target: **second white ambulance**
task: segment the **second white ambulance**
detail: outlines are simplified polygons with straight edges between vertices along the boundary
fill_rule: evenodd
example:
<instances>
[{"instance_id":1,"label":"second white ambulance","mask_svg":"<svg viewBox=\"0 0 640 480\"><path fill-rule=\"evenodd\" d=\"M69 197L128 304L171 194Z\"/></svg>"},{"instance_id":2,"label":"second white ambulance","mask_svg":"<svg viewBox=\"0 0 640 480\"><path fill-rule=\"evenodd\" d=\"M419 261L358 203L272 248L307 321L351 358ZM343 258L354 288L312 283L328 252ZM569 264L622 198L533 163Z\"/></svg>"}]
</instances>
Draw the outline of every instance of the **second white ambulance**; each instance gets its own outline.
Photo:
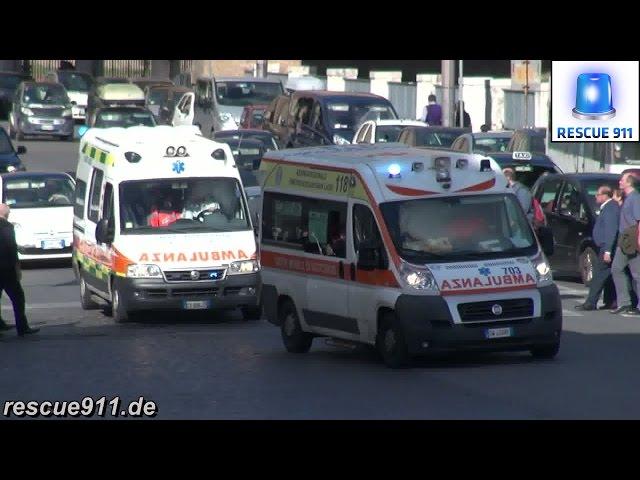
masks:
<instances>
[{"instance_id":1,"label":"second white ambulance","mask_svg":"<svg viewBox=\"0 0 640 480\"><path fill-rule=\"evenodd\" d=\"M549 230L540 231L540 244L498 165L487 157L444 151L416 149L396 144L378 144L309 148L269 152L263 159L260 168L264 183L260 241L263 287L263 307L269 321L279 326L286 349L291 352L307 352L316 336L376 345L389 367L405 365L411 356L446 350L528 350L536 357L553 358L558 352L562 327L561 301L541 244L549 255L554 244Z\"/></svg>"},{"instance_id":2,"label":"second white ambulance","mask_svg":"<svg viewBox=\"0 0 640 480\"><path fill-rule=\"evenodd\" d=\"M260 319L260 279L255 237L240 177L228 145L214 142L194 133L194 127L146 127L91 129L82 137L77 170L73 233L73 266L80 284L82 306L86 309L97 307L95 295L108 302L116 321L123 322L140 310L216 310L241 307L245 319Z\"/></svg>"}]
</instances>

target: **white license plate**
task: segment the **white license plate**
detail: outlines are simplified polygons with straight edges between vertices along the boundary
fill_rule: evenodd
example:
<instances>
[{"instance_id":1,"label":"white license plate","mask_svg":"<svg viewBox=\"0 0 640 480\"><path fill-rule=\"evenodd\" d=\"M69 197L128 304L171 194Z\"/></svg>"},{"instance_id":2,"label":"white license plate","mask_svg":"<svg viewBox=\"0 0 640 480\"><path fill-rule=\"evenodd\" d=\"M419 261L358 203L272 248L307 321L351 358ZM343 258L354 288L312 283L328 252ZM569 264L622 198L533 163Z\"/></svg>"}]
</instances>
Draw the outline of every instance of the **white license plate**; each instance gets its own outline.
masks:
<instances>
[{"instance_id":1,"label":"white license plate","mask_svg":"<svg viewBox=\"0 0 640 480\"><path fill-rule=\"evenodd\" d=\"M512 336L512 328L508 327L509 328L501 328L487 329L485 332L485 338L490 339L510 337Z\"/></svg>"},{"instance_id":2,"label":"white license plate","mask_svg":"<svg viewBox=\"0 0 640 480\"><path fill-rule=\"evenodd\" d=\"M52 125L41 125L41 129L44 130L49 131L54 130L54 126Z\"/></svg>"},{"instance_id":3,"label":"white license plate","mask_svg":"<svg viewBox=\"0 0 640 480\"><path fill-rule=\"evenodd\" d=\"M45 240L41 241L41 248L44 249L60 249L65 247L65 243L64 240Z\"/></svg>"},{"instance_id":4,"label":"white license plate","mask_svg":"<svg viewBox=\"0 0 640 480\"><path fill-rule=\"evenodd\" d=\"M533 167L530 165L523 165L519 166L515 166L515 171L528 172L529 172L533 171Z\"/></svg>"},{"instance_id":5,"label":"white license plate","mask_svg":"<svg viewBox=\"0 0 640 480\"><path fill-rule=\"evenodd\" d=\"M183 304L183 308L189 310L198 310L205 309L209 308L210 302L208 301L184 301Z\"/></svg>"}]
</instances>

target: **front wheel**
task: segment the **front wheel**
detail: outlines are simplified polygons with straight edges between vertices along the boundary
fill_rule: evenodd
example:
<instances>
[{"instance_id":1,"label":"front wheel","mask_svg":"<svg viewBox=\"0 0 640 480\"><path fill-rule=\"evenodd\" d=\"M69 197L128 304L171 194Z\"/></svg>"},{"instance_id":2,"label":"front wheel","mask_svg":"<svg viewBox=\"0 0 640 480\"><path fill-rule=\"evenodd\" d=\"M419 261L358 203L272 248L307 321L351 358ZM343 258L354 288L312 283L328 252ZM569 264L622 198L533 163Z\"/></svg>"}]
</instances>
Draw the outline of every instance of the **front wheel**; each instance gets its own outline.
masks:
<instances>
[{"instance_id":1,"label":"front wheel","mask_svg":"<svg viewBox=\"0 0 640 480\"><path fill-rule=\"evenodd\" d=\"M584 250L580 256L579 260L579 264L582 281L584 285L588 287L593 279L593 275L594 267L597 261L597 256L594 250L590 246Z\"/></svg>"},{"instance_id":2,"label":"front wheel","mask_svg":"<svg viewBox=\"0 0 640 480\"><path fill-rule=\"evenodd\" d=\"M281 334L286 350L291 353L306 353L310 350L313 340L313 336L307 333L302 330L294 304L288 300L283 306L280 312L281 320Z\"/></svg>"},{"instance_id":3,"label":"front wheel","mask_svg":"<svg viewBox=\"0 0 640 480\"><path fill-rule=\"evenodd\" d=\"M553 359L558 354L560 346L560 342L554 344L542 346L534 347L530 350L532 356L537 359Z\"/></svg>"},{"instance_id":4,"label":"front wheel","mask_svg":"<svg viewBox=\"0 0 640 480\"><path fill-rule=\"evenodd\" d=\"M121 295L117 287L113 286L112 289L110 311L111 314L116 323L126 323L129 319L129 314L125 309L122 303Z\"/></svg>"},{"instance_id":5,"label":"front wheel","mask_svg":"<svg viewBox=\"0 0 640 480\"><path fill-rule=\"evenodd\" d=\"M83 310L90 310L95 309L99 306L91 297L91 293L87 286L84 278L81 272L79 275L81 306Z\"/></svg>"},{"instance_id":6,"label":"front wheel","mask_svg":"<svg viewBox=\"0 0 640 480\"><path fill-rule=\"evenodd\" d=\"M378 334L377 341L377 347L379 352L382 357L385 364L389 367L395 369L404 367L409 364L410 358L403 329L393 313L388 313L384 315Z\"/></svg>"}]
</instances>

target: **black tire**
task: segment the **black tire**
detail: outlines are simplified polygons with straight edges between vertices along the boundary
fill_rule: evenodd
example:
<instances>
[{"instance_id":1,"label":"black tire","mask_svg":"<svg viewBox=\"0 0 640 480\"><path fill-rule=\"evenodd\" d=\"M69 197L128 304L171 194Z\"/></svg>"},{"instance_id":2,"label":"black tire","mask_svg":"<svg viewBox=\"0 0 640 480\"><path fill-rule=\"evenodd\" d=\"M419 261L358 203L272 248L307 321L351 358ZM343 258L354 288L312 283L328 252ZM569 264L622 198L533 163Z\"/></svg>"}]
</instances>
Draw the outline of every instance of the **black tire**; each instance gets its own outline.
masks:
<instances>
[{"instance_id":1,"label":"black tire","mask_svg":"<svg viewBox=\"0 0 640 480\"><path fill-rule=\"evenodd\" d=\"M244 321L256 321L262 319L262 309L260 305L255 307L242 307L241 311Z\"/></svg>"},{"instance_id":2,"label":"black tire","mask_svg":"<svg viewBox=\"0 0 640 480\"><path fill-rule=\"evenodd\" d=\"M93 310L98 308L99 304L92 299L90 290L87 288L85 280L84 280L82 272L79 273L80 294L81 302L81 306L83 310Z\"/></svg>"},{"instance_id":3,"label":"black tire","mask_svg":"<svg viewBox=\"0 0 640 480\"><path fill-rule=\"evenodd\" d=\"M537 359L551 359L555 358L559 351L560 347L560 342L554 344L535 347L530 350L532 356Z\"/></svg>"},{"instance_id":4,"label":"black tire","mask_svg":"<svg viewBox=\"0 0 640 480\"><path fill-rule=\"evenodd\" d=\"M396 369L408 366L410 362L410 358L403 329L393 312L389 312L383 315L376 340L376 344L378 351L386 365L390 368Z\"/></svg>"},{"instance_id":5,"label":"black tire","mask_svg":"<svg viewBox=\"0 0 640 480\"><path fill-rule=\"evenodd\" d=\"M118 288L113 285L112 289L110 311L111 315L116 323L125 323L129 321L130 317L129 313L125 310L120 300L121 296Z\"/></svg>"},{"instance_id":6,"label":"black tire","mask_svg":"<svg viewBox=\"0 0 640 480\"><path fill-rule=\"evenodd\" d=\"M581 278L584 285L588 287L590 284L593 277L593 272L594 266L597 261L597 256L595 252L591 247L587 247L581 254L579 258L579 265Z\"/></svg>"},{"instance_id":7,"label":"black tire","mask_svg":"<svg viewBox=\"0 0 640 480\"><path fill-rule=\"evenodd\" d=\"M286 301L282 306L279 313L281 324L281 334L286 350L291 353L307 353L310 349L313 341L313 337L310 333L303 332L297 314L294 304L290 301Z\"/></svg>"}]
</instances>

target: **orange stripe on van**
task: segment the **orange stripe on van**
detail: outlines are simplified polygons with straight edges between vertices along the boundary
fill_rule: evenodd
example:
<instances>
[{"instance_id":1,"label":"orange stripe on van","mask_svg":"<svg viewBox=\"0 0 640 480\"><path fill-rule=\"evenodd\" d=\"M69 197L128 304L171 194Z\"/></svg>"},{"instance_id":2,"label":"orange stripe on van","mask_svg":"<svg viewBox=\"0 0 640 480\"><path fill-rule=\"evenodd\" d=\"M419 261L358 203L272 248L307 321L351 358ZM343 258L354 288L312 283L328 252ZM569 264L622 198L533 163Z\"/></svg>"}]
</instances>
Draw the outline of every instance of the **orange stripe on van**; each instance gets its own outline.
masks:
<instances>
[{"instance_id":1,"label":"orange stripe on van","mask_svg":"<svg viewBox=\"0 0 640 480\"><path fill-rule=\"evenodd\" d=\"M386 187L393 192L400 195L411 196L421 196L428 195L437 194L438 192L429 191L398 186L394 185L386 184Z\"/></svg>"},{"instance_id":2,"label":"orange stripe on van","mask_svg":"<svg viewBox=\"0 0 640 480\"><path fill-rule=\"evenodd\" d=\"M126 275L129 265L136 263L121 253L117 248L113 247L112 250L112 266L113 270L117 273Z\"/></svg>"},{"instance_id":3,"label":"orange stripe on van","mask_svg":"<svg viewBox=\"0 0 640 480\"><path fill-rule=\"evenodd\" d=\"M301 273L331 278L339 278L339 268L338 261L331 261L316 259L311 259L306 257L274 252L262 249L261 254L261 262L262 266Z\"/></svg>"},{"instance_id":4,"label":"orange stripe on van","mask_svg":"<svg viewBox=\"0 0 640 480\"><path fill-rule=\"evenodd\" d=\"M458 192L466 192L479 191L486 190L491 188L495 185L496 181L495 177L493 179L459 190L455 191Z\"/></svg>"}]
</instances>

